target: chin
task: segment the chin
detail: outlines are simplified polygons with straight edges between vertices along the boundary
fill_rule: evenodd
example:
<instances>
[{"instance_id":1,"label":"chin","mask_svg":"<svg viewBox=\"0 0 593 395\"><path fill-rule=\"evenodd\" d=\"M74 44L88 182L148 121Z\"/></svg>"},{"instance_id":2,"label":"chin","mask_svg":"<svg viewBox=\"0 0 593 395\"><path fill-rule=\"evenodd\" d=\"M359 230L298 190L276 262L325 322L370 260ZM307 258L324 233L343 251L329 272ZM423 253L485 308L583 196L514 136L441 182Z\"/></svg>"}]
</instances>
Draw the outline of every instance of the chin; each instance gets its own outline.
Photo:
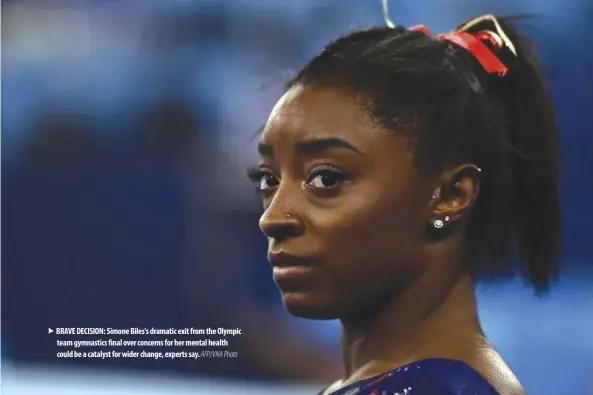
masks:
<instances>
[{"instance_id":1,"label":"chin","mask_svg":"<svg viewBox=\"0 0 593 395\"><path fill-rule=\"evenodd\" d=\"M301 318L320 320L329 320L338 319L340 315L337 309L333 308L329 303L323 303L324 299L305 292L282 292L282 298L283 304L286 310L292 315Z\"/></svg>"}]
</instances>

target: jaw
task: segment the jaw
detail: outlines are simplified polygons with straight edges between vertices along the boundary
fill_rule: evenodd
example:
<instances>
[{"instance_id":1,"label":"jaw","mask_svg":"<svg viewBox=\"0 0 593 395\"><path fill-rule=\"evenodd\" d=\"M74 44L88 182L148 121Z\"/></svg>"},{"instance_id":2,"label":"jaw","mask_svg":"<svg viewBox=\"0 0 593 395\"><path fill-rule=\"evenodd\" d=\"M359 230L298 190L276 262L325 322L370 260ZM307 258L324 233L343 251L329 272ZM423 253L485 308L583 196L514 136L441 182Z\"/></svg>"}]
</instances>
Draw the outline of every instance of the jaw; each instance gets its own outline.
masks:
<instances>
[{"instance_id":1,"label":"jaw","mask_svg":"<svg viewBox=\"0 0 593 395\"><path fill-rule=\"evenodd\" d=\"M326 299L320 295L316 295L312 292L302 291L286 291L281 294L283 304L286 310L292 315L301 318L320 320L331 320L341 318L337 308L329 303L322 302Z\"/></svg>"}]
</instances>

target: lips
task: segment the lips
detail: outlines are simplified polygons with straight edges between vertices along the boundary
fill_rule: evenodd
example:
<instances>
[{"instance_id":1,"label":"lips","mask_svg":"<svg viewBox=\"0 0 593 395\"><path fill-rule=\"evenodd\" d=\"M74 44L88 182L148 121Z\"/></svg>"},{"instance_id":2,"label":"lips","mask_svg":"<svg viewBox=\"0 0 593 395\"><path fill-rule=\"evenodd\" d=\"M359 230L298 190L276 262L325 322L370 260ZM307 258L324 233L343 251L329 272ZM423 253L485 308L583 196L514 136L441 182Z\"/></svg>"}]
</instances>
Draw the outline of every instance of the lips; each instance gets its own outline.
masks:
<instances>
[{"instance_id":1,"label":"lips","mask_svg":"<svg viewBox=\"0 0 593 395\"><path fill-rule=\"evenodd\" d=\"M279 267L302 266L310 266L310 259L292 254L282 250L280 251L270 251L268 254L268 259L273 267Z\"/></svg>"},{"instance_id":2,"label":"lips","mask_svg":"<svg viewBox=\"0 0 593 395\"><path fill-rule=\"evenodd\" d=\"M291 254L284 251L272 251L268 253L268 258L273 267L273 274L275 281L279 283L294 282L309 274L312 269L312 260L310 259Z\"/></svg>"}]
</instances>

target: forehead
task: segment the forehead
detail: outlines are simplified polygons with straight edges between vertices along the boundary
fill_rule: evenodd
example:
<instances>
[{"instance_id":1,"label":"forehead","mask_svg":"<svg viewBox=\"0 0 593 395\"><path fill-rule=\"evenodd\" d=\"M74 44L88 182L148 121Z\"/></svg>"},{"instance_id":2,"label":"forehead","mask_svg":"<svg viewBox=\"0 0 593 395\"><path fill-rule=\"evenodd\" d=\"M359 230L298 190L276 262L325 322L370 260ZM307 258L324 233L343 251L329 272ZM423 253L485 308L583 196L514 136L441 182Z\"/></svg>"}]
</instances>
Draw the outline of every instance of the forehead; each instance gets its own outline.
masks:
<instances>
[{"instance_id":1,"label":"forehead","mask_svg":"<svg viewBox=\"0 0 593 395\"><path fill-rule=\"evenodd\" d=\"M262 136L262 143L274 144L279 139L303 139L325 137L342 137L354 142L358 138L362 137L360 132L372 130L371 123L365 120L364 113L361 106L356 103L354 99L334 89L318 87L304 87L299 85L291 88L281 97L272 110Z\"/></svg>"}]
</instances>

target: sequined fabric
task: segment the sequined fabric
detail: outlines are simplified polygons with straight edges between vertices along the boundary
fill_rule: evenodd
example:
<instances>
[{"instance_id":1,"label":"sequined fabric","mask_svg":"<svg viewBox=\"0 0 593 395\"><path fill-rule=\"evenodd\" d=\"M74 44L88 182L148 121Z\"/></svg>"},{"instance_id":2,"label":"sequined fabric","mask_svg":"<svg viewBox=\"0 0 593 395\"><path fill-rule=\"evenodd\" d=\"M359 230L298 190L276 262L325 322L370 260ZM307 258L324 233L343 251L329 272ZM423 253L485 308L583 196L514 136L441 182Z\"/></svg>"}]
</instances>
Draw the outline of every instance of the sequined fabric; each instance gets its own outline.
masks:
<instances>
[{"instance_id":1,"label":"sequined fabric","mask_svg":"<svg viewBox=\"0 0 593 395\"><path fill-rule=\"evenodd\" d=\"M479 373L463 362L445 359L425 359L393 370L389 372L355 383L331 393L331 395L465 395L500 395L495 390ZM321 390L320 395L325 392Z\"/></svg>"}]
</instances>

